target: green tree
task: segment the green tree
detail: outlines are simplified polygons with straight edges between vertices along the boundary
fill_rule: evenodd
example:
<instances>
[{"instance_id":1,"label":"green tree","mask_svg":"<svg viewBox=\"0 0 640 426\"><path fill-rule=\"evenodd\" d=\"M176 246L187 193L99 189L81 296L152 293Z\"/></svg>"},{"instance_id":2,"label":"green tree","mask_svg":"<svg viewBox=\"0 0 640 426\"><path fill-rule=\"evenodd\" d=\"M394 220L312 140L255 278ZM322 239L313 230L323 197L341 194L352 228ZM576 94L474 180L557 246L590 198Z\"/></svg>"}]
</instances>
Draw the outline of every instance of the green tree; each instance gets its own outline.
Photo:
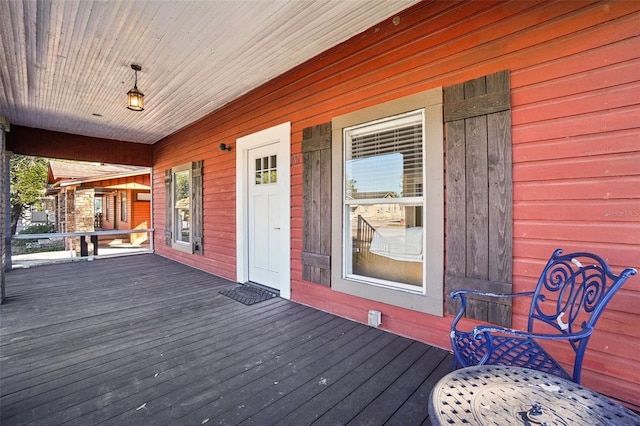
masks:
<instances>
[{"instance_id":1,"label":"green tree","mask_svg":"<svg viewBox=\"0 0 640 426\"><path fill-rule=\"evenodd\" d=\"M48 161L43 158L18 155L13 155L10 160L10 205L11 235L15 234L18 221L22 216L25 210L34 205L43 197L46 184L48 169Z\"/></svg>"}]
</instances>

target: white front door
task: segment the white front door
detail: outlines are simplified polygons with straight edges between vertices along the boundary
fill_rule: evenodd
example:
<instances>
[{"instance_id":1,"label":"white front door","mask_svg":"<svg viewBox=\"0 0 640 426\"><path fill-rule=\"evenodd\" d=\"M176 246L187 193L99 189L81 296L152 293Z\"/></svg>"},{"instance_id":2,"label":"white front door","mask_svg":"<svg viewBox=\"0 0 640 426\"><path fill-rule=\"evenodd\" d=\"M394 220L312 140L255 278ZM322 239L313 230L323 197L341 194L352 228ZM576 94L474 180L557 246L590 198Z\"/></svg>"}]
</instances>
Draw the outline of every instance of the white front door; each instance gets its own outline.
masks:
<instances>
[{"instance_id":1,"label":"white front door","mask_svg":"<svg viewBox=\"0 0 640 426\"><path fill-rule=\"evenodd\" d=\"M281 228L280 217L280 187L278 164L278 148L277 143L249 150L248 209L249 259L249 281L261 284L280 290L279 274L281 252L280 241Z\"/></svg>"},{"instance_id":2,"label":"white front door","mask_svg":"<svg viewBox=\"0 0 640 426\"><path fill-rule=\"evenodd\" d=\"M236 188L237 282L244 283L250 281L264 285L280 291L280 297L288 299L291 297L291 189L290 178L291 156L291 124L287 122L243 137L236 140Z\"/></svg>"}]
</instances>

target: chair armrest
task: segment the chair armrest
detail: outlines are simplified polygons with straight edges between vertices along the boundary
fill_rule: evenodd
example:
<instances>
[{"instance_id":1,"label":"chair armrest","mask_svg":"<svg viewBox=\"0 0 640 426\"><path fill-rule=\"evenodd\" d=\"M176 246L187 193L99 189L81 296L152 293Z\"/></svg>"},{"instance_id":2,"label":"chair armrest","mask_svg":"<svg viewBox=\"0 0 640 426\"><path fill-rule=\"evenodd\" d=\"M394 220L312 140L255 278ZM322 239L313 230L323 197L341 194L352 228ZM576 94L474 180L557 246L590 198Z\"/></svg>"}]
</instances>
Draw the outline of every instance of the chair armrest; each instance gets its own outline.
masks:
<instances>
[{"instance_id":1,"label":"chair armrest","mask_svg":"<svg viewBox=\"0 0 640 426\"><path fill-rule=\"evenodd\" d=\"M475 290L466 290L462 289L460 290L455 290L450 293L450 297L455 301L460 299L461 303L458 311L452 322L451 327L452 333L456 328L457 324L466 311L467 300L466 296L469 295L483 296L496 298L507 297L512 298L524 296L533 296L535 292L507 293L497 293L483 292Z\"/></svg>"},{"instance_id":2,"label":"chair armrest","mask_svg":"<svg viewBox=\"0 0 640 426\"><path fill-rule=\"evenodd\" d=\"M490 340L491 333L497 333L510 335L522 338L542 339L551 340L568 340L570 341L582 339L591 335L594 329L590 327L574 333L551 334L541 333L533 333L496 326L484 325L475 326L472 332L474 338L480 340L479 335L484 334L486 338Z\"/></svg>"},{"instance_id":3,"label":"chair armrest","mask_svg":"<svg viewBox=\"0 0 640 426\"><path fill-rule=\"evenodd\" d=\"M464 298L467 294L472 295L491 297L499 298L502 297L512 297L510 298L525 296L533 296L534 292L507 293L499 293L483 292L475 290L468 290L462 289L460 290L455 290L450 293L450 297L454 300L456 300L459 298Z\"/></svg>"}]
</instances>

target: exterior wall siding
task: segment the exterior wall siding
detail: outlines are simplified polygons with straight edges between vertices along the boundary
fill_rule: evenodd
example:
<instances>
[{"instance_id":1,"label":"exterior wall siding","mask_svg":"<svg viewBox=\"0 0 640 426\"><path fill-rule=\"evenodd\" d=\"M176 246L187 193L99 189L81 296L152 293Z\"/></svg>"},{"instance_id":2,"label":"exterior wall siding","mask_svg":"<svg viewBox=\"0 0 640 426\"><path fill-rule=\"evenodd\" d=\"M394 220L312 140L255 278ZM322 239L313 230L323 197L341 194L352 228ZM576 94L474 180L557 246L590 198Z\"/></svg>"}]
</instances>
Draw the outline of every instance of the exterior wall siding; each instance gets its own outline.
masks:
<instances>
[{"instance_id":1,"label":"exterior wall siding","mask_svg":"<svg viewBox=\"0 0 640 426\"><path fill-rule=\"evenodd\" d=\"M136 198L138 191L130 191L131 199L131 217L132 229L146 229L151 228L151 216L150 201L138 201ZM141 244L149 239L147 233L138 233L136 234L131 234L131 244Z\"/></svg>"},{"instance_id":2,"label":"exterior wall siding","mask_svg":"<svg viewBox=\"0 0 640 426\"><path fill-rule=\"evenodd\" d=\"M302 280L302 128L330 121L332 117L439 86L446 86L505 69L511 69L514 206L514 291L530 290L554 248L593 251L605 257L617 273L623 267L640 267L640 3L636 2L423 2L401 13L398 26L389 19L262 86L154 146L153 211L156 253L227 278L235 280L235 152L218 151L220 142L235 147L235 139L290 120L292 124L291 192L292 300L365 323L369 308L383 312L381 328L448 349L448 333L451 317L439 318L343 294ZM640 277L632 277L607 308L590 343L583 369L583 384L640 407L640 310ZM172 250L163 240L165 194L164 171L179 164L204 159L204 256L192 256ZM528 305L514 303L514 327L523 326Z\"/></svg>"}]
</instances>

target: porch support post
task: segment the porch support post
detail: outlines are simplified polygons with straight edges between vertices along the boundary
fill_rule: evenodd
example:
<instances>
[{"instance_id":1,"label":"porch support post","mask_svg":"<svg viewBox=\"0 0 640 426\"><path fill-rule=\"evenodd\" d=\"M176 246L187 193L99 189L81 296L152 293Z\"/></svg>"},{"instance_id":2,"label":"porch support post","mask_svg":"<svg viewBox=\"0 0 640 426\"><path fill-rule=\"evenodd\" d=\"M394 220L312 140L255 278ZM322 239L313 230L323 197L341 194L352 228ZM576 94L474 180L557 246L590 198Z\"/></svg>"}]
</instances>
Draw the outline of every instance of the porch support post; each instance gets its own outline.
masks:
<instances>
[{"instance_id":1,"label":"porch support post","mask_svg":"<svg viewBox=\"0 0 640 426\"><path fill-rule=\"evenodd\" d=\"M9 174L9 157L6 153L6 142L5 133L9 131L10 127L8 119L4 116L0 115L0 142L2 146L1 150L0 167L1 190L0 201L0 214L1 258L2 264L0 270L0 304L4 303L6 294L5 289L5 269L11 267L11 255L10 246L11 242L9 213L9 187L10 183Z\"/></svg>"}]
</instances>

